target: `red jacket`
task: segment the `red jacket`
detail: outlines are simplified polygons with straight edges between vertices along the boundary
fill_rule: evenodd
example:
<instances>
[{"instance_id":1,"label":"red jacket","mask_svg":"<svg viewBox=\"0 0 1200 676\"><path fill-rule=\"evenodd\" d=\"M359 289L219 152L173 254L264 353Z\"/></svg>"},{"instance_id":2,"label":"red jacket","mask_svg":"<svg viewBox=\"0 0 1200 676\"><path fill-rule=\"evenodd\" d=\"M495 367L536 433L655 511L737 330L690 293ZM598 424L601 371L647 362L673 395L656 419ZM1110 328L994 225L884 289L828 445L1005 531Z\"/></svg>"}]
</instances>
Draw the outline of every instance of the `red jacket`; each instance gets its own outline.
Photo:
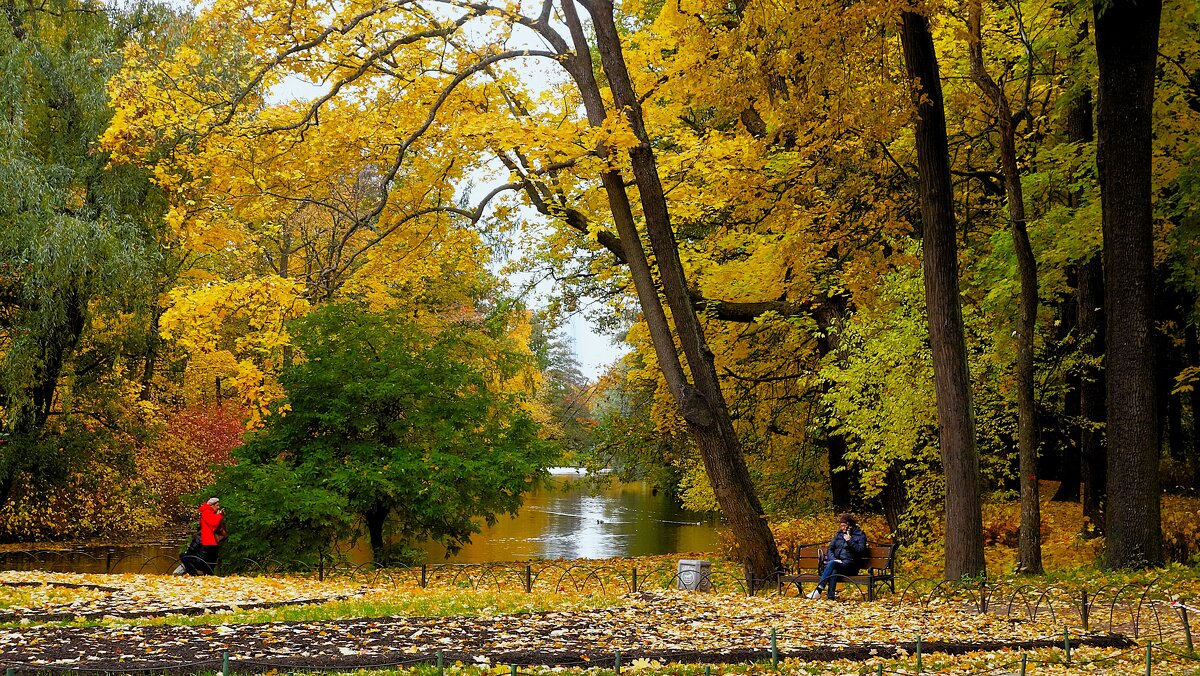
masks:
<instances>
[{"instance_id":1,"label":"red jacket","mask_svg":"<svg viewBox=\"0 0 1200 676\"><path fill-rule=\"evenodd\" d=\"M216 539L214 532L222 522L223 518L223 514L217 512L213 505L205 503L199 507L201 544L205 546L214 546L219 544Z\"/></svg>"}]
</instances>

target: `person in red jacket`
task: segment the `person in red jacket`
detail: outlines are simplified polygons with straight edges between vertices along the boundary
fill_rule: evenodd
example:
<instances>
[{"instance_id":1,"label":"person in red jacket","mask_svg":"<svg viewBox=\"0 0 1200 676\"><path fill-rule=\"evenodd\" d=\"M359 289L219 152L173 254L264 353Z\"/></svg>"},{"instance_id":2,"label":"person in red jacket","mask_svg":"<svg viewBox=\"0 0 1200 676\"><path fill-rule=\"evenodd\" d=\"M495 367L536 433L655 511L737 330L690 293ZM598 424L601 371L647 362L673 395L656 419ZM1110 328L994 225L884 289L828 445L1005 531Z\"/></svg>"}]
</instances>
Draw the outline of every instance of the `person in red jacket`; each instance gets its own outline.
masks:
<instances>
[{"instance_id":1,"label":"person in red jacket","mask_svg":"<svg viewBox=\"0 0 1200 676\"><path fill-rule=\"evenodd\" d=\"M218 498L213 497L199 507L201 552L195 566L197 574L212 574L215 568L220 546L226 535L226 528L224 522L224 513L220 506Z\"/></svg>"}]
</instances>

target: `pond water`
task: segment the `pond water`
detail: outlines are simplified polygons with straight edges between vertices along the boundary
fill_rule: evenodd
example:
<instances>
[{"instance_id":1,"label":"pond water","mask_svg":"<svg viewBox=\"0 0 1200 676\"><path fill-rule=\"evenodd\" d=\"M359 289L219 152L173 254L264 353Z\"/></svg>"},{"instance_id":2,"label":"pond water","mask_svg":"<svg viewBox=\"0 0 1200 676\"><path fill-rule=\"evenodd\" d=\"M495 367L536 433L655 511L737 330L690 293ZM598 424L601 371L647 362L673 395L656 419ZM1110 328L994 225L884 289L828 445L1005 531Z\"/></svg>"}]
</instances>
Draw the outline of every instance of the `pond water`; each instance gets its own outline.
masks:
<instances>
[{"instance_id":1,"label":"pond water","mask_svg":"<svg viewBox=\"0 0 1200 676\"><path fill-rule=\"evenodd\" d=\"M596 488L585 478L574 473L553 475L550 486L528 494L518 515L500 517L494 526L486 528L455 556L446 559L444 548L431 542L425 546L429 562L479 563L539 559L580 559L714 551L719 545L720 525L713 516L683 511L666 495L643 483L608 482ZM0 548L0 569L34 570L40 569L70 572L168 572L176 565L179 548L190 534L180 532L122 544L99 541L58 543L43 550L36 545ZM349 552L352 564L370 561L370 549L361 543Z\"/></svg>"},{"instance_id":2,"label":"pond water","mask_svg":"<svg viewBox=\"0 0 1200 676\"><path fill-rule=\"evenodd\" d=\"M591 490L587 480L576 475L554 475L552 488L539 490L527 495L523 507L515 517L501 517L492 528L486 528L449 561L468 563L546 559L600 558L711 551L718 547L718 526L713 516L679 510L671 498L643 483L610 482L596 491ZM430 562L444 561L445 549L432 543L426 547Z\"/></svg>"}]
</instances>

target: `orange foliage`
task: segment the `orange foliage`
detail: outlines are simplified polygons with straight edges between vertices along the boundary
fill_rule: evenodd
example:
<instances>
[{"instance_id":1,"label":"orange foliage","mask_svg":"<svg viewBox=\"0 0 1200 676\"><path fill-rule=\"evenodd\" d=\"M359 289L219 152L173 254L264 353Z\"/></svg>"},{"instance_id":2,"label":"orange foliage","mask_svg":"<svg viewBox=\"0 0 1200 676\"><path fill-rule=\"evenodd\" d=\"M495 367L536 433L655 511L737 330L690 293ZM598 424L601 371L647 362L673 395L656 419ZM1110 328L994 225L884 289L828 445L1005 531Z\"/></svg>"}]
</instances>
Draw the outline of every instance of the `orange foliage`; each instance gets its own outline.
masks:
<instances>
[{"instance_id":1,"label":"orange foliage","mask_svg":"<svg viewBox=\"0 0 1200 676\"><path fill-rule=\"evenodd\" d=\"M200 403L181 410L173 414L168 422L171 433L201 452L203 459L208 463L229 464L231 451L242 444L245 431L246 412L239 406L226 404Z\"/></svg>"},{"instance_id":2,"label":"orange foliage","mask_svg":"<svg viewBox=\"0 0 1200 676\"><path fill-rule=\"evenodd\" d=\"M1164 555L1168 561L1186 563L1200 556L1200 520L1196 519L1200 511L1200 498L1171 495L1164 495L1162 499L1162 522Z\"/></svg>"},{"instance_id":3,"label":"orange foliage","mask_svg":"<svg viewBox=\"0 0 1200 676\"><path fill-rule=\"evenodd\" d=\"M123 433L104 434L97 432L92 424L69 427L59 433L59 452L78 456L58 486L35 486L27 473L19 474L10 498L0 508L0 539L12 541L38 541L112 533L130 534L162 527L170 522L191 519L195 508L180 498L211 483L213 466L230 462L230 451L241 443L246 413L240 406L198 404L172 414L165 421L145 420L150 439Z\"/></svg>"}]
</instances>

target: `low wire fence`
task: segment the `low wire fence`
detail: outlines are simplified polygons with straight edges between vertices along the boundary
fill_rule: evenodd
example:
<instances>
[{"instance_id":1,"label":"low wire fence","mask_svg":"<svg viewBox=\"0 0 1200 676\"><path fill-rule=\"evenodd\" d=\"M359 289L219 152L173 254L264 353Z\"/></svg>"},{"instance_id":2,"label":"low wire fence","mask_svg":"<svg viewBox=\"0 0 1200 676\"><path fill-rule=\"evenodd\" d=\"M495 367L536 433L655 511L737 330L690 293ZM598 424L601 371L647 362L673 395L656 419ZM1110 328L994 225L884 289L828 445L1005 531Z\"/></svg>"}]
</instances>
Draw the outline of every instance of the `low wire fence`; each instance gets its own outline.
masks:
<instances>
[{"instance_id":1,"label":"low wire fence","mask_svg":"<svg viewBox=\"0 0 1200 676\"><path fill-rule=\"evenodd\" d=\"M318 579L352 578L374 586L415 587L444 586L501 591L542 591L592 593L625 593L670 588L684 588L723 593L748 593L751 588L744 575L727 566L703 572L679 571L673 561L641 566L625 566L587 560L472 563L431 563L416 565L380 565L372 562L356 564L329 557L320 557L316 563L276 559L219 560L215 568L216 575L235 573L250 576L291 575ZM33 550L0 553L0 569L56 572L163 574L178 570L182 564L179 555L120 554L115 550L100 554Z\"/></svg>"},{"instance_id":2,"label":"low wire fence","mask_svg":"<svg viewBox=\"0 0 1200 676\"><path fill-rule=\"evenodd\" d=\"M472 563L430 563L413 566L382 566L372 563L354 564L322 558L314 565L274 559L225 561L218 564L217 574L230 569L249 576L289 574L321 580L346 577L372 587L403 588L455 587L467 590L599 594L620 594L671 589L685 589L718 593L800 595L801 587L780 584L774 579L751 580L733 564L718 562L702 571L678 569L674 560L639 566L587 560ZM1082 630L1127 634L1136 640L1146 638L1192 646L1191 624L1200 602L1186 597L1171 578L1114 585L1071 584L1014 578L994 578L973 582L952 582L929 578L897 578L892 585L875 584L876 601L898 612L947 605L969 612L993 614L1026 621L1047 617L1053 622ZM134 554L119 555L112 549L103 555L45 551L6 552L0 560L0 568L71 572L79 569L80 558L88 560L95 571L107 572L159 573L177 568L179 556ZM839 598L867 601L867 586L844 581L837 585Z\"/></svg>"}]
</instances>

